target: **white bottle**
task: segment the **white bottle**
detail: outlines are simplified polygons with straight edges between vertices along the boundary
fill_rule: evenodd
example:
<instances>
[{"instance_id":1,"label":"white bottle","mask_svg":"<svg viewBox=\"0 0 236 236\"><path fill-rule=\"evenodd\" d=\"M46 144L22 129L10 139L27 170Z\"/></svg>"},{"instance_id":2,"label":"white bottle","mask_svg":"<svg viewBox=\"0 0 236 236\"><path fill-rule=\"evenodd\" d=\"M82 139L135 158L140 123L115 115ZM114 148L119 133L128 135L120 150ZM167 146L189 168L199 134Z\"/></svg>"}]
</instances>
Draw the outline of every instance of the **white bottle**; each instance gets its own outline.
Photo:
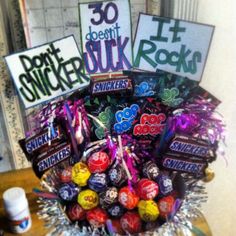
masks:
<instances>
[{"instance_id":1,"label":"white bottle","mask_svg":"<svg viewBox=\"0 0 236 236\"><path fill-rule=\"evenodd\" d=\"M18 187L14 187L5 191L3 194L4 207L8 218L9 219L10 227L11 231L15 233L23 233L29 230L31 227L32 221L31 223L31 218L29 210L28 203L25 193L24 189Z\"/></svg>"}]
</instances>

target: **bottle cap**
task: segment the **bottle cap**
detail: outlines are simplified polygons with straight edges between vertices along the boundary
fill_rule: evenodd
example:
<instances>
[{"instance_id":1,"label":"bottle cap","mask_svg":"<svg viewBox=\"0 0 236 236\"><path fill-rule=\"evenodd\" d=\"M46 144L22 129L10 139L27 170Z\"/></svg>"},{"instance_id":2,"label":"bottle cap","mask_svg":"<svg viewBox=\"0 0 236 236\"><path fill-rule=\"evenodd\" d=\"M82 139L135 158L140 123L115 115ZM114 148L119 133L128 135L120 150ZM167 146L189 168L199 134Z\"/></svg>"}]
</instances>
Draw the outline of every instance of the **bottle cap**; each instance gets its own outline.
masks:
<instances>
[{"instance_id":1,"label":"bottle cap","mask_svg":"<svg viewBox=\"0 0 236 236\"><path fill-rule=\"evenodd\" d=\"M24 189L19 187L15 187L8 189L3 193L3 197L4 203L5 208L9 208L16 205L24 203L27 201Z\"/></svg>"}]
</instances>

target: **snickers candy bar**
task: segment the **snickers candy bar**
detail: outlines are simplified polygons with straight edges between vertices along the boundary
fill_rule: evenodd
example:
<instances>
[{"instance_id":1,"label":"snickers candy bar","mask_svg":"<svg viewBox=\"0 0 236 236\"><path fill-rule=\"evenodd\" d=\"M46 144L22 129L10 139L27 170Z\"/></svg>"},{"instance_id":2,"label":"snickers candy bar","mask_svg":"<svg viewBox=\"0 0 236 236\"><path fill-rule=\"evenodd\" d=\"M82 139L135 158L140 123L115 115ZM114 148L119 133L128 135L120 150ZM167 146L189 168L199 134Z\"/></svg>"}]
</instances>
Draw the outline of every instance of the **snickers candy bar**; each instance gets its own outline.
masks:
<instances>
[{"instance_id":1,"label":"snickers candy bar","mask_svg":"<svg viewBox=\"0 0 236 236\"><path fill-rule=\"evenodd\" d=\"M203 176L204 174L204 172L208 164L204 161L195 160L191 160L181 159L173 155L164 155L162 159L162 166L167 169L174 170L181 172L184 172L192 174L199 176Z\"/></svg>"},{"instance_id":2,"label":"snickers candy bar","mask_svg":"<svg viewBox=\"0 0 236 236\"><path fill-rule=\"evenodd\" d=\"M195 138L188 136L179 135L175 135L175 136L170 142L167 149L167 152L181 154L182 156L185 155L195 157L199 157L199 159L203 159L207 161L213 161L215 158L215 154L217 146L218 145L211 144L206 141L206 140Z\"/></svg>"},{"instance_id":3,"label":"snickers candy bar","mask_svg":"<svg viewBox=\"0 0 236 236\"><path fill-rule=\"evenodd\" d=\"M71 155L72 151L71 149L71 145L68 143L63 143L57 146L51 146L51 147L47 152L43 153L37 157L33 159L33 168L36 175L40 178L43 174L45 171L62 162L63 161L68 160Z\"/></svg>"},{"instance_id":4,"label":"snickers candy bar","mask_svg":"<svg viewBox=\"0 0 236 236\"><path fill-rule=\"evenodd\" d=\"M93 80L91 84L91 95L94 96L104 95L111 94L121 95L125 96L129 96L133 94L133 86L132 79L127 76L122 76L118 77L102 79Z\"/></svg>"},{"instance_id":5,"label":"snickers candy bar","mask_svg":"<svg viewBox=\"0 0 236 236\"><path fill-rule=\"evenodd\" d=\"M38 152L38 150L48 145L53 141L54 141L61 138L61 129L58 127L60 126L57 126L53 128L53 132L49 133L47 128L41 131L41 132L37 134L27 138L20 140L19 143L26 156L29 162L30 161L31 161L33 156Z\"/></svg>"}]
</instances>

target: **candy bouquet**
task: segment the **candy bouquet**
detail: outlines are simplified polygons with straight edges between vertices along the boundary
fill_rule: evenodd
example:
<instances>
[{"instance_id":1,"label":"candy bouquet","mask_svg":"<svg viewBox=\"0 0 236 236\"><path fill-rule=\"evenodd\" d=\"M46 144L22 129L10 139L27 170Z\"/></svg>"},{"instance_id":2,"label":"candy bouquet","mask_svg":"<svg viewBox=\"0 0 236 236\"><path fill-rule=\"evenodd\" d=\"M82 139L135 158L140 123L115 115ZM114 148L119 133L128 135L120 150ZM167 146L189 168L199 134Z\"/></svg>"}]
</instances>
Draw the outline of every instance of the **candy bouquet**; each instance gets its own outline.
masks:
<instances>
[{"instance_id":1,"label":"candy bouquet","mask_svg":"<svg viewBox=\"0 0 236 236\"><path fill-rule=\"evenodd\" d=\"M205 64L214 27L195 23L140 14L134 42L132 46L130 3L126 0L117 0L94 3L79 4L82 47L82 56L79 51L74 38L70 36L21 52L6 57L6 61L20 96L26 108L43 104L30 119L35 125L19 143L35 173L41 180L41 187L33 189L39 198L39 217L45 220L45 224L49 229L49 235L154 235L190 235L194 233L198 235L205 234L194 226L193 220L202 216L198 209L207 198L204 185L214 177L214 173L209 167L218 155L223 155L222 146L224 139L224 126L221 116L216 112L220 101L199 85Z\"/></svg>"},{"instance_id":2,"label":"candy bouquet","mask_svg":"<svg viewBox=\"0 0 236 236\"><path fill-rule=\"evenodd\" d=\"M130 235L145 232L151 234L156 231L162 235L174 235L183 227L191 232L191 219L198 216L197 208L206 200L206 194L204 188L204 182L211 180L214 174L209 167L210 163L216 160L219 142L224 139L224 126L219 116L215 111L219 101L198 85L195 81L165 72L159 71L154 73L138 71L124 71L122 75L109 78L92 80L90 86L79 92L74 93L68 98L47 104L35 115L39 125L36 130L31 131L30 135L24 139L20 143L37 176L41 179L42 190L37 188L33 191L38 195L41 208L39 216L45 220L48 227L52 227L52 235L63 233L67 235Z\"/></svg>"}]
</instances>

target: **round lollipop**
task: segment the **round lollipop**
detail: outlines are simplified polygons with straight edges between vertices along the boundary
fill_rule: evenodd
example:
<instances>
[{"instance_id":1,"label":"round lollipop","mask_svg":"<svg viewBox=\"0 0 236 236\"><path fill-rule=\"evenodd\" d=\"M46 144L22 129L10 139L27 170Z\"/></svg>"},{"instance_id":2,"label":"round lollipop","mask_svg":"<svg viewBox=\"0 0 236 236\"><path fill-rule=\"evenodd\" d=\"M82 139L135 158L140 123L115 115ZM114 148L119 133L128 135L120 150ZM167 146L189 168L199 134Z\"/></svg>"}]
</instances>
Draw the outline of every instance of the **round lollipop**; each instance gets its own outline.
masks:
<instances>
[{"instance_id":1,"label":"round lollipop","mask_svg":"<svg viewBox=\"0 0 236 236\"><path fill-rule=\"evenodd\" d=\"M124 183L126 182L128 178L127 179L127 175L124 169L121 165L117 164L118 165L114 165L109 171L108 174L110 181L114 186L119 187Z\"/></svg>"},{"instance_id":2,"label":"round lollipop","mask_svg":"<svg viewBox=\"0 0 236 236\"><path fill-rule=\"evenodd\" d=\"M118 219L112 219L111 222L114 233L116 233L120 235L124 235L125 233L122 228L121 225L120 220Z\"/></svg>"},{"instance_id":3,"label":"round lollipop","mask_svg":"<svg viewBox=\"0 0 236 236\"><path fill-rule=\"evenodd\" d=\"M144 164L142 168L143 174L146 178L153 180L155 180L158 175L159 175L160 171L156 164L152 161L149 161L145 163Z\"/></svg>"},{"instance_id":4,"label":"round lollipop","mask_svg":"<svg viewBox=\"0 0 236 236\"><path fill-rule=\"evenodd\" d=\"M168 196L161 198L158 202L158 207L160 212L160 216L164 218L166 218L172 211L174 204L175 200L174 197L170 196Z\"/></svg>"},{"instance_id":5,"label":"round lollipop","mask_svg":"<svg viewBox=\"0 0 236 236\"><path fill-rule=\"evenodd\" d=\"M83 209L88 210L89 210L96 207L98 205L99 201L99 199L97 193L89 189L85 190L84 190L79 193L78 198L78 203L80 204Z\"/></svg>"},{"instance_id":6,"label":"round lollipop","mask_svg":"<svg viewBox=\"0 0 236 236\"><path fill-rule=\"evenodd\" d=\"M169 176L162 174L160 174L156 179L156 181L159 187L159 190L160 194L164 196L170 194L173 190L172 180L171 180Z\"/></svg>"},{"instance_id":7,"label":"round lollipop","mask_svg":"<svg viewBox=\"0 0 236 236\"><path fill-rule=\"evenodd\" d=\"M87 165L82 162L79 162L75 164L72 168L72 181L80 186L86 186L87 184L87 182L91 174L87 166Z\"/></svg>"},{"instance_id":8,"label":"round lollipop","mask_svg":"<svg viewBox=\"0 0 236 236\"><path fill-rule=\"evenodd\" d=\"M128 186L126 187L121 188L119 192L118 199L121 205L130 210L135 208L137 206L139 199L138 195L136 194L135 190L131 189Z\"/></svg>"},{"instance_id":9,"label":"round lollipop","mask_svg":"<svg viewBox=\"0 0 236 236\"><path fill-rule=\"evenodd\" d=\"M107 187L107 177L105 173L96 173L91 175L88 181L88 184L89 188L97 192L101 192L105 190Z\"/></svg>"},{"instance_id":10,"label":"round lollipop","mask_svg":"<svg viewBox=\"0 0 236 236\"><path fill-rule=\"evenodd\" d=\"M148 200L154 199L158 194L159 190L158 186L154 181L144 178L146 179L141 179L138 183L137 188L137 192L141 199Z\"/></svg>"},{"instance_id":11,"label":"round lollipop","mask_svg":"<svg viewBox=\"0 0 236 236\"><path fill-rule=\"evenodd\" d=\"M91 173L98 173L103 172L107 169L110 164L110 159L107 153L101 151L99 152L93 153L89 158L87 164L88 162L88 166Z\"/></svg>"},{"instance_id":12,"label":"round lollipop","mask_svg":"<svg viewBox=\"0 0 236 236\"><path fill-rule=\"evenodd\" d=\"M140 200L138 204L138 211L141 218L143 220L146 222L148 222L155 221L159 215L159 212L157 204L152 200Z\"/></svg>"},{"instance_id":13,"label":"round lollipop","mask_svg":"<svg viewBox=\"0 0 236 236\"><path fill-rule=\"evenodd\" d=\"M116 203L117 204L114 204L107 209L109 210L107 210L110 216L116 218L120 218L124 213L124 209L120 204Z\"/></svg>"},{"instance_id":14,"label":"round lollipop","mask_svg":"<svg viewBox=\"0 0 236 236\"><path fill-rule=\"evenodd\" d=\"M126 212L121 218L120 220L121 226L124 231L129 233L132 234L139 233L141 230L142 223L140 217L138 213L134 212Z\"/></svg>"},{"instance_id":15,"label":"round lollipop","mask_svg":"<svg viewBox=\"0 0 236 236\"><path fill-rule=\"evenodd\" d=\"M86 217L91 226L95 227L96 228L103 227L105 225L106 221L108 218L106 211L98 207L88 211L86 215Z\"/></svg>"},{"instance_id":16,"label":"round lollipop","mask_svg":"<svg viewBox=\"0 0 236 236\"><path fill-rule=\"evenodd\" d=\"M102 208L107 208L112 204L116 202L117 202L118 198L118 192L116 188L115 187L111 187L109 188L105 191L99 194L100 204Z\"/></svg>"},{"instance_id":17,"label":"round lollipop","mask_svg":"<svg viewBox=\"0 0 236 236\"><path fill-rule=\"evenodd\" d=\"M67 214L70 220L74 221L81 220L85 219L86 213L84 209L77 203L75 203L73 204L68 207Z\"/></svg>"},{"instance_id":18,"label":"round lollipop","mask_svg":"<svg viewBox=\"0 0 236 236\"><path fill-rule=\"evenodd\" d=\"M72 167L70 166L66 167L68 168L63 169L59 175L59 177L62 183L66 183L71 182L72 178Z\"/></svg>"},{"instance_id":19,"label":"round lollipop","mask_svg":"<svg viewBox=\"0 0 236 236\"><path fill-rule=\"evenodd\" d=\"M206 168L205 171L205 177L203 179L204 182L208 182L212 181L213 178L214 180L215 175L214 171L212 169L208 168Z\"/></svg>"},{"instance_id":20,"label":"round lollipop","mask_svg":"<svg viewBox=\"0 0 236 236\"><path fill-rule=\"evenodd\" d=\"M71 201L78 195L79 189L74 183L65 183L61 186L60 187L58 191L58 195L60 196L60 198L66 201Z\"/></svg>"}]
</instances>

